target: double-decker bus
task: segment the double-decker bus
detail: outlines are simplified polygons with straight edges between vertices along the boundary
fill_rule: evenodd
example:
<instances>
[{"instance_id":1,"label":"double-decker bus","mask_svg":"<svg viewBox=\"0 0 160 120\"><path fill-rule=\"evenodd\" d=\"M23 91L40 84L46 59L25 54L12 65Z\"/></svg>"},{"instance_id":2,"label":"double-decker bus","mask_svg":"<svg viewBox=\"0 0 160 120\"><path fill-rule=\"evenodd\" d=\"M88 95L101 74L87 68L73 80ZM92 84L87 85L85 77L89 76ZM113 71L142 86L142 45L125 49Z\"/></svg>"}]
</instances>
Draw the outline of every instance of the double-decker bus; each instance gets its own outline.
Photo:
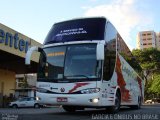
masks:
<instances>
[{"instance_id":1,"label":"double-decker bus","mask_svg":"<svg viewBox=\"0 0 160 120\"><path fill-rule=\"evenodd\" d=\"M33 51L37 51L40 52L39 64L37 76L37 90L36 94L40 99L41 104L62 105L63 109L69 112L73 112L77 110L82 110L86 108L106 108L107 111L112 112L118 112L121 105L125 105L134 108L139 109L143 100L144 92L144 87L142 77L143 77L142 70L138 63L136 61L126 44L118 32L115 28L110 22L110 21L103 17L94 17L92 18L86 18L76 19L55 23L49 32L46 38L42 47L31 47L28 51L26 55L26 65L30 65L30 59Z\"/></svg>"}]
</instances>

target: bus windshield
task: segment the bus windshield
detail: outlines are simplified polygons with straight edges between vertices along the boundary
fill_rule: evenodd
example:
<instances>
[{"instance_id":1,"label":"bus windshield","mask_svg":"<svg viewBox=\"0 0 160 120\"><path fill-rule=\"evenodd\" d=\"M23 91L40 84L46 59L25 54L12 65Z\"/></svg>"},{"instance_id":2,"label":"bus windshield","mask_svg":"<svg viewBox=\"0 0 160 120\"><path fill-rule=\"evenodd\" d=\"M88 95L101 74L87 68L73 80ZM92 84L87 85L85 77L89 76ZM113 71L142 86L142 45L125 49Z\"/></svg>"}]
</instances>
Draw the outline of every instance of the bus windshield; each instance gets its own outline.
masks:
<instances>
[{"instance_id":1,"label":"bus windshield","mask_svg":"<svg viewBox=\"0 0 160 120\"><path fill-rule=\"evenodd\" d=\"M96 80L101 77L101 62L96 60L96 44L83 44L79 45L72 45L53 47L45 48L44 51L44 53L41 53L40 58L38 74L38 80L41 81L59 82L72 81L77 81L92 80ZM46 55L46 59L44 59L45 57Z\"/></svg>"}]
</instances>

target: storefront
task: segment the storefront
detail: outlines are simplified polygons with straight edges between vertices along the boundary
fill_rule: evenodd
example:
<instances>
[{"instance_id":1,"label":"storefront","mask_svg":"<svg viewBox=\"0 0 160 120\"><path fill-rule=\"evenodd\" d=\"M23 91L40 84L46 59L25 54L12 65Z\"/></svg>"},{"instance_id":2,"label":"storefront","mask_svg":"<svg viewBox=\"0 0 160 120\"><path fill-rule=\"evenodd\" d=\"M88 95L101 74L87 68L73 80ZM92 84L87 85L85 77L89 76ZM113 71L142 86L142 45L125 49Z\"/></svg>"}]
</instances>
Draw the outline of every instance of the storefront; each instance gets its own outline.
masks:
<instances>
[{"instance_id":1,"label":"storefront","mask_svg":"<svg viewBox=\"0 0 160 120\"><path fill-rule=\"evenodd\" d=\"M25 63L25 55L29 47L34 46L41 46L41 44L30 38L8 27L2 24L0 24L0 104L3 97L4 96L12 96L14 93L15 92L11 89L16 89L16 82L15 78L16 74L17 74L36 73L37 69L37 64L39 56L39 53L34 53L32 56L31 68L26 68Z\"/></svg>"}]
</instances>

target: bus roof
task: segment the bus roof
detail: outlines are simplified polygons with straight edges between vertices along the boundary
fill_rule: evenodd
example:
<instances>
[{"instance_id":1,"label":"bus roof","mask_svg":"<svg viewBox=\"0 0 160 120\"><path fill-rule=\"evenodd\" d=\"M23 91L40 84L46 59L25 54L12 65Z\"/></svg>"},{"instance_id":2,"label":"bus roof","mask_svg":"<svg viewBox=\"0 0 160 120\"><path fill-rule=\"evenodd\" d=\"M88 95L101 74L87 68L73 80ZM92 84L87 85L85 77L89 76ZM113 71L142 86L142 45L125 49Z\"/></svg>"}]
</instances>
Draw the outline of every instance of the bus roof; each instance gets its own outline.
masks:
<instances>
[{"instance_id":1,"label":"bus roof","mask_svg":"<svg viewBox=\"0 0 160 120\"><path fill-rule=\"evenodd\" d=\"M66 22L79 20L90 19L100 19L98 18L102 19L106 19L107 22L108 20L106 17L102 16L97 16L95 17L83 17L75 18L67 20L60 21L53 24L53 26L56 24L58 24Z\"/></svg>"}]
</instances>

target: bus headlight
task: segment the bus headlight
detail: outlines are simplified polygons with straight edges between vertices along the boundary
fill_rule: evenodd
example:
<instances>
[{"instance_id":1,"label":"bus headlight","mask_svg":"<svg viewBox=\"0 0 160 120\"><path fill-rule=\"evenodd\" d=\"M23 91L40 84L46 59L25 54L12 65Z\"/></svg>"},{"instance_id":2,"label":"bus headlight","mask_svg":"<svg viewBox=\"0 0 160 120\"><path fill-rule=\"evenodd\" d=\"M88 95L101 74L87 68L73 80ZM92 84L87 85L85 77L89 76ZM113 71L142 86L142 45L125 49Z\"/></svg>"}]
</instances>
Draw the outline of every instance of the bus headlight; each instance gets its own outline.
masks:
<instances>
[{"instance_id":1,"label":"bus headlight","mask_svg":"<svg viewBox=\"0 0 160 120\"><path fill-rule=\"evenodd\" d=\"M100 98L93 98L95 99L90 99L90 102L97 103L98 103L99 99Z\"/></svg>"},{"instance_id":2,"label":"bus headlight","mask_svg":"<svg viewBox=\"0 0 160 120\"><path fill-rule=\"evenodd\" d=\"M90 88L82 90L81 91L82 94L87 94L96 93L100 91L100 88Z\"/></svg>"}]
</instances>

